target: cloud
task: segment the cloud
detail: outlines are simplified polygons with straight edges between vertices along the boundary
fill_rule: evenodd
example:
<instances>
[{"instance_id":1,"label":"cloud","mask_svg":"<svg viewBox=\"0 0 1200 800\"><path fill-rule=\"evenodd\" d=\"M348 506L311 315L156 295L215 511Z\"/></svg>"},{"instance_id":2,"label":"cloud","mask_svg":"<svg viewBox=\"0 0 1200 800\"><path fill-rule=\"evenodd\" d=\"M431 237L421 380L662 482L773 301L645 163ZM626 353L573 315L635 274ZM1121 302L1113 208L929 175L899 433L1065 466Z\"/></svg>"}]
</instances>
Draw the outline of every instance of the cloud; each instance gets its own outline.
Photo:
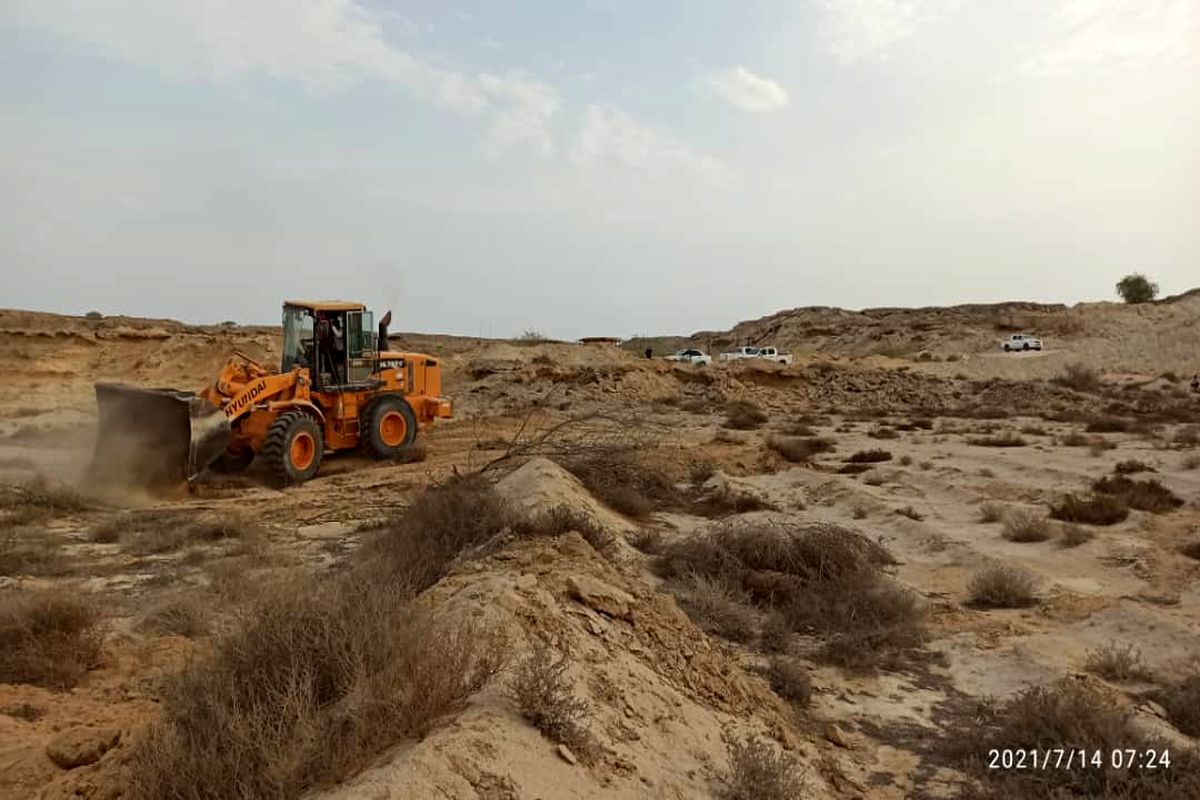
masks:
<instances>
[{"instance_id":1,"label":"cloud","mask_svg":"<svg viewBox=\"0 0 1200 800\"><path fill-rule=\"evenodd\" d=\"M784 87L778 82L755 74L741 66L709 76L708 85L716 95L738 108L749 113L763 113L781 110L789 104L788 95Z\"/></svg>"},{"instance_id":2,"label":"cloud","mask_svg":"<svg viewBox=\"0 0 1200 800\"><path fill-rule=\"evenodd\" d=\"M1061 5L1052 18L1060 33L1058 40L1044 51L1019 65L1019 71L1031 75L1064 75L1104 65L1115 66L1177 60L1193 55L1195 44L1200 38L1200 8L1194 0L1070 0Z\"/></svg>"},{"instance_id":3,"label":"cloud","mask_svg":"<svg viewBox=\"0 0 1200 800\"><path fill-rule=\"evenodd\" d=\"M486 147L491 149L528 144L543 152L551 147L549 123L557 106L555 89L526 76L474 76L434 64L391 46L385 38L382 18L355 0L241 0L231 3L208 0L117 0L107 3L77 3L66 0L14 0L0 10L0 21L43 30L118 60L150 68L184 80L226 81L261 74L323 92L357 82L381 81L433 104L470 116L492 116Z\"/></svg>"},{"instance_id":4,"label":"cloud","mask_svg":"<svg viewBox=\"0 0 1200 800\"><path fill-rule=\"evenodd\" d=\"M731 172L719 160L699 152L671 135L656 130L640 122L623 110L611 106L589 105L584 111L580 133L570 154L572 160L580 164L615 164L653 176L660 176L673 172L685 172L719 178L728 176Z\"/></svg>"},{"instance_id":5,"label":"cloud","mask_svg":"<svg viewBox=\"0 0 1200 800\"><path fill-rule=\"evenodd\" d=\"M504 109L497 114L484 144L485 151L494 156L512 148L526 144L542 155L550 155L555 150L550 125L559 105L558 92L552 87L522 73L514 73L502 78L487 74L479 75L479 83L488 95L504 105Z\"/></svg>"},{"instance_id":6,"label":"cloud","mask_svg":"<svg viewBox=\"0 0 1200 800\"><path fill-rule=\"evenodd\" d=\"M839 62L848 64L885 56L891 45L913 34L923 5L922 0L822 0L823 19L819 26L819 34L827 51Z\"/></svg>"}]
</instances>

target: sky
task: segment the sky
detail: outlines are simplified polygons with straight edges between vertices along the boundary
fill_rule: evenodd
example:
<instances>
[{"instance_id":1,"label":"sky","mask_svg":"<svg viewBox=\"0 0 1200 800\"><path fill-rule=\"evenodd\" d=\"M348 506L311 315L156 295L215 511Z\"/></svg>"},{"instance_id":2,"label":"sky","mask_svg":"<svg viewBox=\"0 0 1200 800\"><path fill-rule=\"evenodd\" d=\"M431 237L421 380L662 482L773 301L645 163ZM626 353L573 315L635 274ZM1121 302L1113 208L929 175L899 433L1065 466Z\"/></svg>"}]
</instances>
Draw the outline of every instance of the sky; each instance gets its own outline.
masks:
<instances>
[{"instance_id":1,"label":"sky","mask_svg":"<svg viewBox=\"0 0 1200 800\"><path fill-rule=\"evenodd\" d=\"M1140 270L1171 294L1200 285L1200 0L599 0L508 2L344 0L5 0L0 18L0 307L176 318L191 322L276 322L285 298L344 298L393 312L393 329L507 337L532 329L553 337L656 335L715 329L796 306L916 306L1009 300L1060 302L1111 299L1117 278Z\"/></svg>"}]
</instances>

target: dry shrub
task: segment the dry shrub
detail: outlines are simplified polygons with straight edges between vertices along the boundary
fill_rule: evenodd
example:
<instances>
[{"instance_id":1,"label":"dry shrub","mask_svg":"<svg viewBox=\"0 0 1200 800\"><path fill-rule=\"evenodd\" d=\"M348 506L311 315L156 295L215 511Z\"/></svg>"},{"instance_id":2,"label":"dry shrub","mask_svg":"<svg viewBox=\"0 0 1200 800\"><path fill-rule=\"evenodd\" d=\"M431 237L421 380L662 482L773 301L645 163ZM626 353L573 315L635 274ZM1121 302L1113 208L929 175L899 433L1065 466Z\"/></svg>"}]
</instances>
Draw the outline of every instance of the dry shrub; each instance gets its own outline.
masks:
<instances>
[{"instance_id":1,"label":"dry shrub","mask_svg":"<svg viewBox=\"0 0 1200 800\"><path fill-rule=\"evenodd\" d=\"M968 437L967 443L974 446L997 447L1001 448L1018 447L1026 446L1026 440L1011 431L1006 431L1002 433L988 436L974 437Z\"/></svg>"},{"instance_id":2,"label":"dry shrub","mask_svg":"<svg viewBox=\"0 0 1200 800\"><path fill-rule=\"evenodd\" d=\"M847 463L837 469L838 474L848 474L853 475L867 472L873 468L871 464L863 463Z\"/></svg>"},{"instance_id":3,"label":"dry shrub","mask_svg":"<svg viewBox=\"0 0 1200 800\"><path fill-rule=\"evenodd\" d=\"M835 449L835 444L832 439L823 437L772 436L768 440L766 445L792 463L808 463L817 454L829 452Z\"/></svg>"},{"instance_id":4,"label":"dry shrub","mask_svg":"<svg viewBox=\"0 0 1200 800\"><path fill-rule=\"evenodd\" d=\"M894 429L887 426L877 426L868 431L867 435L872 438L884 440L898 439L899 433Z\"/></svg>"},{"instance_id":5,"label":"dry shrub","mask_svg":"<svg viewBox=\"0 0 1200 800\"><path fill-rule=\"evenodd\" d=\"M614 510L635 518L645 517L654 510L678 506L680 501L679 493L670 477L640 460L635 452L627 448L593 448L582 454L561 459L562 466L576 476L592 494Z\"/></svg>"},{"instance_id":6,"label":"dry shrub","mask_svg":"<svg viewBox=\"0 0 1200 800\"><path fill-rule=\"evenodd\" d=\"M806 437L813 437L818 434L810 425L803 422L792 422L784 425L780 428L781 432L787 436Z\"/></svg>"},{"instance_id":7,"label":"dry shrub","mask_svg":"<svg viewBox=\"0 0 1200 800\"><path fill-rule=\"evenodd\" d=\"M752 603L763 611L784 614L794 632L816 636L822 645L817 657L826 662L858 669L897 664L913 654L923 641L922 616L913 594L890 581L880 567L895 562L885 548L854 531L830 524L792 525L757 523L724 526L683 539L667 549L659 561L659 569L668 578L693 580L704 578L722 588L712 595ZM736 638L746 635L734 628Z\"/></svg>"},{"instance_id":8,"label":"dry shrub","mask_svg":"<svg viewBox=\"0 0 1200 800\"><path fill-rule=\"evenodd\" d=\"M45 516L57 515L88 510L95 507L93 502L86 498L73 488L63 484L52 483L43 476L39 475L22 484L18 485L7 484L0 487L0 509L13 512L32 511Z\"/></svg>"},{"instance_id":9,"label":"dry shrub","mask_svg":"<svg viewBox=\"0 0 1200 800\"><path fill-rule=\"evenodd\" d=\"M877 463L891 460L892 454L888 451L880 449L872 449L854 452L847 460L848 463L857 464L862 464Z\"/></svg>"},{"instance_id":10,"label":"dry shrub","mask_svg":"<svg viewBox=\"0 0 1200 800\"><path fill-rule=\"evenodd\" d=\"M1039 436L1044 436L1048 435L1046 429L1040 426L1032 425L1025 425L1020 429L1020 433L1028 435Z\"/></svg>"},{"instance_id":11,"label":"dry shrub","mask_svg":"<svg viewBox=\"0 0 1200 800\"><path fill-rule=\"evenodd\" d=\"M63 553L59 542L50 538L45 532L39 532L19 539L16 535L9 535L0 540L0 576L25 576L48 577L68 574L71 566Z\"/></svg>"},{"instance_id":12,"label":"dry shrub","mask_svg":"<svg viewBox=\"0 0 1200 800\"><path fill-rule=\"evenodd\" d=\"M1096 525L1112 525L1123 521L1128 517L1129 511L1127 504L1121 497L1114 495L1098 494L1088 497L1084 497L1074 494L1067 494L1059 502L1051 506L1050 517L1065 522L1073 522Z\"/></svg>"},{"instance_id":13,"label":"dry shrub","mask_svg":"<svg viewBox=\"0 0 1200 800\"><path fill-rule=\"evenodd\" d=\"M968 604L980 608L1022 608L1030 606L1036 602L1034 577L1028 572L1020 568L1001 565L992 565L977 571L968 583Z\"/></svg>"},{"instance_id":14,"label":"dry shrub","mask_svg":"<svg viewBox=\"0 0 1200 800\"><path fill-rule=\"evenodd\" d=\"M1094 538L1094 532L1077 524L1068 523L1061 526L1060 538L1059 542L1062 547L1069 548L1077 547L1090 541Z\"/></svg>"},{"instance_id":15,"label":"dry shrub","mask_svg":"<svg viewBox=\"0 0 1200 800\"><path fill-rule=\"evenodd\" d=\"M974 715L949 731L941 746L945 753L973 771L991 790L982 796L993 798L1118 798L1160 800L1200 796L1200 763L1190 751L1173 747L1147 733L1133 722L1131 713L1104 694L1068 678L1053 685L1025 688L1004 704L982 703ZM988 752L1017 748L1036 750L1044 757L1049 750L1051 760L1047 769L1023 769L988 769ZM1135 765L1113 766L1110 757L1113 751L1170 750L1171 768L1145 769ZM1067 751L1076 751L1074 767L1065 768ZM1085 768L1078 765L1079 749L1085 752L1090 762ZM1091 766L1092 753L1101 753L1103 765ZM1064 750L1064 762L1056 768L1054 752Z\"/></svg>"},{"instance_id":16,"label":"dry shrub","mask_svg":"<svg viewBox=\"0 0 1200 800\"><path fill-rule=\"evenodd\" d=\"M980 505L979 514L979 520L983 523L993 523L1001 520L1004 516L1005 510L1003 505L993 502L986 502Z\"/></svg>"},{"instance_id":17,"label":"dry shrub","mask_svg":"<svg viewBox=\"0 0 1200 800\"><path fill-rule=\"evenodd\" d=\"M215 517L197 520L193 511L153 510L127 512L104 521L90 530L89 537L93 542L106 543L125 541L127 550L133 555L142 556L170 553L189 545L235 539L250 541L259 539L264 534L259 526L239 516Z\"/></svg>"},{"instance_id":18,"label":"dry shrub","mask_svg":"<svg viewBox=\"0 0 1200 800\"><path fill-rule=\"evenodd\" d=\"M549 536L558 536L570 532L577 532L595 549L602 554L611 555L615 542L614 538L591 517L566 505L559 505L545 512L530 522L519 525L527 534Z\"/></svg>"},{"instance_id":19,"label":"dry shrub","mask_svg":"<svg viewBox=\"0 0 1200 800\"><path fill-rule=\"evenodd\" d=\"M697 461L689 467L688 474L688 479L691 484L703 484L715 475L717 471L717 465L711 461Z\"/></svg>"},{"instance_id":20,"label":"dry shrub","mask_svg":"<svg viewBox=\"0 0 1200 800\"><path fill-rule=\"evenodd\" d=\"M906 454L899 459L899 463L903 466L909 466L914 462L911 456Z\"/></svg>"},{"instance_id":21,"label":"dry shrub","mask_svg":"<svg viewBox=\"0 0 1200 800\"><path fill-rule=\"evenodd\" d=\"M1095 370L1082 364L1070 364L1065 368L1063 373L1053 379L1054 383L1082 392L1095 392L1099 390L1101 385L1101 379L1099 373Z\"/></svg>"},{"instance_id":22,"label":"dry shrub","mask_svg":"<svg viewBox=\"0 0 1200 800\"><path fill-rule=\"evenodd\" d=\"M1173 443L1182 447L1192 447L1200 444L1200 427L1193 425L1188 425L1177 430L1172 438Z\"/></svg>"},{"instance_id":23,"label":"dry shrub","mask_svg":"<svg viewBox=\"0 0 1200 800\"><path fill-rule=\"evenodd\" d=\"M1114 467L1114 472L1122 475L1139 473L1140 472L1156 472L1154 467L1142 461L1135 459L1129 459L1117 463Z\"/></svg>"},{"instance_id":24,"label":"dry shrub","mask_svg":"<svg viewBox=\"0 0 1200 800\"><path fill-rule=\"evenodd\" d=\"M732 515L767 510L779 510L775 505L753 492L740 490L730 485L725 485L710 489L700 488L693 492L686 507L693 514L710 518L721 518Z\"/></svg>"},{"instance_id":25,"label":"dry shrub","mask_svg":"<svg viewBox=\"0 0 1200 800\"><path fill-rule=\"evenodd\" d=\"M1200 455L1190 455L1181 460L1181 469L1188 471L1195 470L1200 467Z\"/></svg>"},{"instance_id":26,"label":"dry shrub","mask_svg":"<svg viewBox=\"0 0 1200 800\"><path fill-rule=\"evenodd\" d=\"M751 605L751 598L742 588L703 575L693 574L672 581L668 587L686 613L702 630L733 641L746 642L754 638L754 629L757 615Z\"/></svg>"},{"instance_id":27,"label":"dry shrub","mask_svg":"<svg viewBox=\"0 0 1200 800\"><path fill-rule=\"evenodd\" d=\"M209 632L210 618L209 609L202 599L193 595L181 595L163 601L150 609L138 624L138 630L146 633L162 635L167 634L193 638L205 635Z\"/></svg>"},{"instance_id":28,"label":"dry shrub","mask_svg":"<svg viewBox=\"0 0 1200 800\"><path fill-rule=\"evenodd\" d=\"M870 513L870 509L865 503L854 503L851 508L851 514L852 518L858 520L865 519Z\"/></svg>"},{"instance_id":29,"label":"dry shrub","mask_svg":"<svg viewBox=\"0 0 1200 800\"><path fill-rule=\"evenodd\" d=\"M1200 561L1200 539L1183 545L1180 549L1180 553L1195 560Z\"/></svg>"},{"instance_id":30,"label":"dry shrub","mask_svg":"<svg viewBox=\"0 0 1200 800\"><path fill-rule=\"evenodd\" d=\"M324 582L305 580L270 588L247 612L242 625L218 643L209 656L191 664L164 692L163 718L133 752L130 775L134 796L152 798L231 797L283 798L301 796L308 788L336 782L362 768L381 751L403 738L424 736L440 717L456 711L499 670L503 662L504 642L469 622L452 629L436 628L407 609L408 588L380 582L377 576L350 573Z\"/></svg>"},{"instance_id":31,"label":"dry shrub","mask_svg":"<svg viewBox=\"0 0 1200 800\"><path fill-rule=\"evenodd\" d=\"M1044 541L1051 538L1052 533L1049 521L1045 518L1030 512L1022 510L1013 510L1006 515L1002 530L1002 535L1006 540L1024 543Z\"/></svg>"},{"instance_id":32,"label":"dry shrub","mask_svg":"<svg viewBox=\"0 0 1200 800\"><path fill-rule=\"evenodd\" d=\"M1091 488L1096 493L1120 498L1129 508L1154 513L1167 513L1183 505L1183 500L1155 479L1136 481L1121 475L1103 477L1094 481Z\"/></svg>"},{"instance_id":33,"label":"dry shrub","mask_svg":"<svg viewBox=\"0 0 1200 800\"><path fill-rule=\"evenodd\" d=\"M794 755L775 748L755 734L748 734L743 737L727 735L726 742L730 759L731 769L719 796L724 800L792 800L807 796L807 788L799 761Z\"/></svg>"},{"instance_id":34,"label":"dry shrub","mask_svg":"<svg viewBox=\"0 0 1200 800\"><path fill-rule=\"evenodd\" d=\"M767 673L772 690L781 697L798 706L804 707L811 703L813 691L812 681L808 671L800 661L794 658L777 656L770 660Z\"/></svg>"},{"instance_id":35,"label":"dry shrub","mask_svg":"<svg viewBox=\"0 0 1200 800\"><path fill-rule=\"evenodd\" d=\"M872 471L863 477L863 482L871 486L881 486L887 481L887 477L882 471ZM846 465L851 466L860 467L865 465Z\"/></svg>"},{"instance_id":36,"label":"dry shrub","mask_svg":"<svg viewBox=\"0 0 1200 800\"><path fill-rule=\"evenodd\" d=\"M915 521L921 521L925 518L923 514L910 505L895 510L895 513Z\"/></svg>"},{"instance_id":37,"label":"dry shrub","mask_svg":"<svg viewBox=\"0 0 1200 800\"><path fill-rule=\"evenodd\" d=\"M387 582L419 592L439 580L461 554L479 550L493 544L501 534L513 526L515 519L511 510L487 480L477 475L454 477L441 484L434 485L417 496L408 510L390 521L358 551L362 562L388 574Z\"/></svg>"},{"instance_id":38,"label":"dry shrub","mask_svg":"<svg viewBox=\"0 0 1200 800\"><path fill-rule=\"evenodd\" d=\"M57 688L69 688L75 685L89 668L97 665L100 653L101 636L96 627L99 617L94 603L77 593L60 590L35 591L14 589L0 592L0 683L26 683Z\"/></svg>"},{"instance_id":39,"label":"dry shrub","mask_svg":"<svg viewBox=\"0 0 1200 800\"><path fill-rule=\"evenodd\" d=\"M586 702L575 696L568 674L569 662L565 654L556 660L548 645L539 643L531 655L519 664L509 685L509 692L517 704L522 716L550 740L565 745L585 763L592 763L599 756L599 744L587 729L586 722L589 708Z\"/></svg>"},{"instance_id":40,"label":"dry shrub","mask_svg":"<svg viewBox=\"0 0 1200 800\"><path fill-rule=\"evenodd\" d=\"M1057 443L1062 446L1073 447L1077 447L1088 446L1092 440L1081 433L1076 431L1071 431L1058 438Z\"/></svg>"},{"instance_id":41,"label":"dry shrub","mask_svg":"<svg viewBox=\"0 0 1200 800\"><path fill-rule=\"evenodd\" d=\"M724 427L736 430L754 430L759 428L769 419L759 406L749 401L741 400L729 401L726 407L726 419L723 423Z\"/></svg>"},{"instance_id":42,"label":"dry shrub","mask_svg":"<svg viewBox=\"0 0 1200 800\"><path fill-rule=\"evenodd\" d=\"M793 634L789 620L785 615L777 611L770 611L763 622L759 639L760 646L763 651L771 653L785 653L789 651L792 640Z\"/></svg>"},{"instance_id":43,"label":"dry shrub","mask_svg":"<svg viewBox=\"0 0 1200 800\"><path fill-rule=\"evenodd\" d=\"M653 528L639 528L629 539L629 543L638 550L649 555L657 555L662 551L663 545L663 539L661 531Z\"/></svg>"},{"instance_id":44,"label":"dry shrub","mask_svg":"<svg viewBox=\"0 0 1200 800\"><path fill-rule=\"evenodd\" d=\"M1131 644L1122 646L1113 641L1089 652L1086 657L1085 670L1108 680L1128 682L1150 680L1153 675L1145 665L1140 650Z\"/></svg>"},{"instance_id":45,"label":"dry shrub","mask_svg":"<svg viewBox=\"0 0 1200 800\"><path fill-rule=\"evenodd\" d=\"M1172 722L1182 732L1193 737L1200 737L1200 671L1193 671L1172 683L1156 695L1158 702L1163 706Z\"/></svg>"}]
</instances>

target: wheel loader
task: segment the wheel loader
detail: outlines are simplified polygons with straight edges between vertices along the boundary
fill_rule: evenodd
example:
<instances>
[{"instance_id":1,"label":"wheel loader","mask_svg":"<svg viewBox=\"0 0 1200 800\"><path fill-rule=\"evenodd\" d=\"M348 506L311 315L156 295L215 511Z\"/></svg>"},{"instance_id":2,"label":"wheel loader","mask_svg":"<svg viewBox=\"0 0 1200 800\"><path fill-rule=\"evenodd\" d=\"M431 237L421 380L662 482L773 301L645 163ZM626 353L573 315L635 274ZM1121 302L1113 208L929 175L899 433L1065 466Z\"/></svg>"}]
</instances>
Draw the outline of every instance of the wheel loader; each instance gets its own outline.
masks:
<instances>
[{"instance_id":1,"label":"wheel loader","mask_svg":"<svg viewBox=\"0 0 1200 800\"><path fill-rule=\"evenodd\" d=\"M95 385L99 419L93 474L98 479L111 478L151 485L193 479L208 466L238 470L255 460L281 483L298 484L316 476L325 453L361 448L377 458L395 458L414 442L419 430L452 413L450 401L441 396L440 364L435 358L419 353L380 351L372 314L360 303L336 301L286 301L283 306L282 359L277 371L238 351L233 352L213 383L197 393L172 389L147 389L106 382Z\"/></svg>"}]
</instances>

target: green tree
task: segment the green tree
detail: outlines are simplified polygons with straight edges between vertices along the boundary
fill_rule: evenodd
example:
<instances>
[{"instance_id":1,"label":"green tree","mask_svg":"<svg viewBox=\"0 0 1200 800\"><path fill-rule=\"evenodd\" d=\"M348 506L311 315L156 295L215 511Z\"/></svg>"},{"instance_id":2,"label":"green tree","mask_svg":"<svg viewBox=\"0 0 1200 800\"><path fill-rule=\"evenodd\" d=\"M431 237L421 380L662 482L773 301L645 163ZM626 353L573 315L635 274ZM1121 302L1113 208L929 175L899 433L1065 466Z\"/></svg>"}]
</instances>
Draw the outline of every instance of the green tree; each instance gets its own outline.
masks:
<instances>
[{"instance_id":1,"label":"green tree","mask_svg":"<svg viewBox=\"0 0 1200 800\"><path fill-rule=\"evenodd\" d=\"M1133 304L1149 302L1157 296L1159 289L1158 285L1152 282L1140 273L1133 273L1122 278L1116 285L1116 293L1127 303Z\"/></svg>"}]
</instances>

